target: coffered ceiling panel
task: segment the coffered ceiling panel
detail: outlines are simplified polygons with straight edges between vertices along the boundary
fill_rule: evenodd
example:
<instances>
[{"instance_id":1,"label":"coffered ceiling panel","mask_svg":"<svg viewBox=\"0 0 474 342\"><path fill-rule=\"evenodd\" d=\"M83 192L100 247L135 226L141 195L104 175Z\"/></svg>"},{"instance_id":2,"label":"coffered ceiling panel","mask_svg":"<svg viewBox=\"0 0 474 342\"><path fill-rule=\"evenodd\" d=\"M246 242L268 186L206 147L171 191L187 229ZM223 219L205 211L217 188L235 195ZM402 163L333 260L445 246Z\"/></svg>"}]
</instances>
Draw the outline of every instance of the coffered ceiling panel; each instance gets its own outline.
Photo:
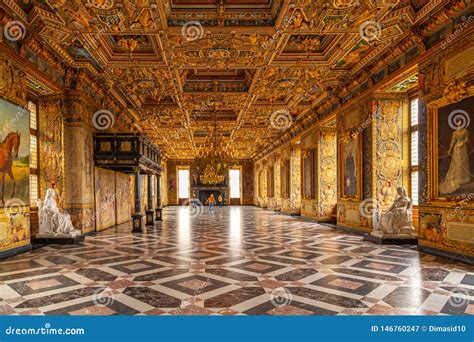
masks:
<instances>
[{"instance_id":1,"label":"coffered ceiling panel","mask_svg":"<svg viewBox=\"0 0 474 342\"><path fill-rule=\"evenodd\" d=\"M436 31L450 16L463 11L470 5L465 1L456 2L388 0L355 1L329 0L314 1L304 0L164 0L71 0L7 1L1 2L22 19L29 34L29 46L33 54L41 43L70 69L83 69L106 89L105 93L116 98L136 113L134 124L159 145L166 157L187 159L195 157L214 131L220 135L222 149L231 146L235 158L253 158L291 136L313 117L318 108L335 106L356 88L373 82L373 75L380 67L389 64L393 54L416 47L423 50L423 38ZM407 89L411 83L403 85L394 85L389 90Z\"/></svg>"}]
</instances>

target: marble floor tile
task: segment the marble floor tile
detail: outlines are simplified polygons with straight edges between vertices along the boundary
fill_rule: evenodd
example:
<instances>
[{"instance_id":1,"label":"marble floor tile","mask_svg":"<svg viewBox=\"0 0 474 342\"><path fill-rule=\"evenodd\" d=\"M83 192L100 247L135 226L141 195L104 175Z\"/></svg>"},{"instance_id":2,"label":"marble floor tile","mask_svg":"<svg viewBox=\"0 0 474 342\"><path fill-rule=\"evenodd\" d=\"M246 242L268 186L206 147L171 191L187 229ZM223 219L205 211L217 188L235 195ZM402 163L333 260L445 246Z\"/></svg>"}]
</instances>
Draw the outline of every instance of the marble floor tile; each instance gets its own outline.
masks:
<instances>
[{"instance_id":1,"label":"marble floor tile","mask_svg":"<svg viewBox=\"0 0 474 342\"><path fill-rule=\"evenodd\" d=\"M378 246L366 241L360 236L336 230L331 227L253 207L219 207L213 215L205 211L197 216L192 216L188 207L168 207L163 210L163 220L141 233L131 233L131 222L86 237L85 241L76 245L46 245L36 248L31 252L0 261L0 313L7 315L289 315L406 315L423 314L474 315L474 270L472 266L421 253L414 248L395 246Z\"/></svg>"}]
</instances>

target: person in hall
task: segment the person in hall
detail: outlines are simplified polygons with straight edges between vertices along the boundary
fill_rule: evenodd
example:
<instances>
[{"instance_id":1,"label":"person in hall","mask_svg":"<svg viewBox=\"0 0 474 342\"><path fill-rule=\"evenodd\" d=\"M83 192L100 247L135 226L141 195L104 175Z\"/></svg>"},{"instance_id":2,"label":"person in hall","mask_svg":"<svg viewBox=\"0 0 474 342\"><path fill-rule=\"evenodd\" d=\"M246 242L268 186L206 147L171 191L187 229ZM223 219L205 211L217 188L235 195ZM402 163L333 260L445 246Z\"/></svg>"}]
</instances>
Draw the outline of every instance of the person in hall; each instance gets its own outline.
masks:
<instances>
[{"instance_id":1,"label":"person in hall","mask_svg":"<svg viewBox=\"0 0 474 342\"><path fill-rule=\"evenodd\" d=\"M223 198L221 193L219 193L218 198L218 205L221 206L223 205Z\"/></svg>"},{"instance_id":2,"label":"person in hall","mask_svg":"<svg viewBox=\"0 0 474 342\"><path fill-rule=\"evenodd\" d=\"M205 203L209 205L209 213L213 213L214 211L214 206L216 202L215 197L214 199L214 194L211 194Z\"/></svg>"},{"instance_id":3,"label":"person in hall","mask_svg":"<svg viewBox=\"0 0 474 342\"><path fill-rule=\"evenodd\" d=\"M196 193L194 191L192 197L191 202L192 208L196 208L197 204L197 200L198 201L196 197Z\"/></svg>"}]
</instances>

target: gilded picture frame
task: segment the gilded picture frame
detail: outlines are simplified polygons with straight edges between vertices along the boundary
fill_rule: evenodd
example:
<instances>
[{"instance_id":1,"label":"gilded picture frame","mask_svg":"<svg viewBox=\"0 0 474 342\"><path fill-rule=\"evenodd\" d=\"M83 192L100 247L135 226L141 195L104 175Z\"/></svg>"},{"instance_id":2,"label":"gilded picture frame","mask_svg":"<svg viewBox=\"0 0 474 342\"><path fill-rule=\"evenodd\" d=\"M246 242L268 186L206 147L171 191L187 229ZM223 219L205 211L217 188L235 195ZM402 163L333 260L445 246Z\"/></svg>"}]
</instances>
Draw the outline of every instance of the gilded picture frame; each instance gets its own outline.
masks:
<instances>
[{"instance_id":1,"label":"gilded picture frame","mask_svg":"<svg viewBox=\"0 0 474 342\"><path fill-rule=\"evenodd\" d=\"M450 194L449 193L445 194L440 193L440 184L442 180L444 172L440 174L440 137L439 133L440 128L448 130L447 123L445 122L440 123L440 111L462 101L455 102L451 102L445 97L440 98L440 99L430 102L427 107L428 123L428 140L429 144L428 153L428 178L430 186L429 187L429 204L435 204L451 207L455 207L457 202L466 196L458 193ZM472 99L474 96L474 87L470 87L467 91L463 99L463 100ZM466 208L474 208L474 203L470 201L463 206ZM470 142L471 147L474 142L474 140ZM470 123L474 126L474 121ZM444 119L447 115L443 115ZM471 174L473 173L471 169Z\"/></svg>"}]
</instances>

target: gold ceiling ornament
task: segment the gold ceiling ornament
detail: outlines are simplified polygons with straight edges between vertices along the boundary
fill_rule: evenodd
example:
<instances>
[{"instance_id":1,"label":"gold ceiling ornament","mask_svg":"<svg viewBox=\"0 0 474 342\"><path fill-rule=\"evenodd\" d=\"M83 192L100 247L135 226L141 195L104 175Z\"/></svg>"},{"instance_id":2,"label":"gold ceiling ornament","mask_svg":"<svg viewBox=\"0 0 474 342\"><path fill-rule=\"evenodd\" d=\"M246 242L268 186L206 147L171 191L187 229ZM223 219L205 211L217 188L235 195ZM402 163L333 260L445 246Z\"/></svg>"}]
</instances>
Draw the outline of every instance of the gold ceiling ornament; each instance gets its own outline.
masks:
<instances>
[{"instance_id":1,"label":"gold ceiling ornament","mask_svg":"<svg viewBox=\"0 0 474 342\"><path fill-rule=\"evenodd\" d=\"M390 65L416 46L420 54L426 49L423 39L441 29L449 19L453 22L468 9L468 2L447 2L419 7L420 1L381 0L332 0L322 1L300 0L271 0L265 5L244 1L214 2L214 6L199 6L199 1L117 0L47 0L29 2L27 14L21 6L9 6L27 27L34 27L37 34L21 41L20 56L34 55L49 70L56 70L65 77L64 84L68 87L73 84L62 69L67 65L97 81L108 99L124 107L114 112L129 112L133 125L142 130L172 159L192 159L207 152L217 139L218 144L217 155L256 159L291 139L291 134L320 119L322 115L352 94L357 95L366 83L370 88L374 82L370 77ZM359 25L374 20L382 27L383 34L375 46L360 44ZM268 118L276 110L288 110L296 119L291 128L283 133L268 126ZM203 33L195 41L186 41L182 34L182 26L188 21L199 22ZM215 137L211 118L212 98L221 95L223 99L219 102L218 133ZM80 76L75 89L92 89ZM94 88L90 96L102 100L104 95ZM457 89L447 95L455 102ZM41 88L53 87L43 83Z\"/></svg>"},{"instance_id":2,"label":"gold ceiling ornament","mask_svg":"<svg viewBox=\"0 0 474 342\"><path fill-rule=\"evenodd\" d=\"M138 47L138 40L131 38L120 38L117 43L120 46L131 54L132 54L134 50Z\"/></svg>"}]
</instances>

